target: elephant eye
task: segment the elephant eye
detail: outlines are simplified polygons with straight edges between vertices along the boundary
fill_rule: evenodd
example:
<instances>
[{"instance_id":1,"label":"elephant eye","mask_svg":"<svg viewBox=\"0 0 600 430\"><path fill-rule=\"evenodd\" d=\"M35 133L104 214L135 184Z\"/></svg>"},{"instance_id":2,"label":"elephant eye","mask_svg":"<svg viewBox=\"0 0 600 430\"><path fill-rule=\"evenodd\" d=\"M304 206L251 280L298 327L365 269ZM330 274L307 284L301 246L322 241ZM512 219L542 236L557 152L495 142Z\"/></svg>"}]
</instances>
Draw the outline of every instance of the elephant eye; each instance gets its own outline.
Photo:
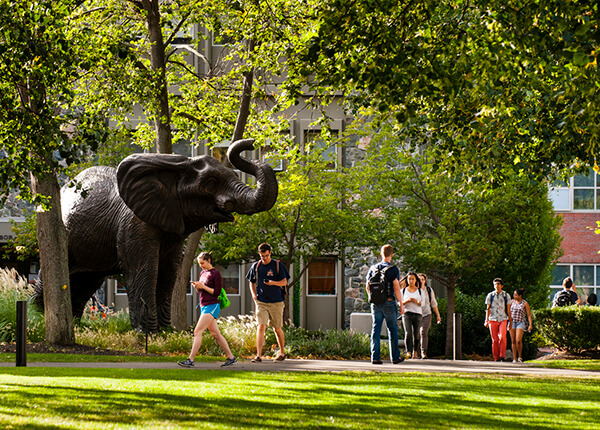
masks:
<instances>
[{"instance_id":1,"label":"elephant eye","mask_svg":"<svg viewBox=\"0 0 600 430\"><path fill-rule=\"evenodd\" d=\"M200 187L204 192L208 194L212 194L216 193L219 187L219 182L216 177L211 177L201 181L200 186Z\"/></svg>"}]
</instances>

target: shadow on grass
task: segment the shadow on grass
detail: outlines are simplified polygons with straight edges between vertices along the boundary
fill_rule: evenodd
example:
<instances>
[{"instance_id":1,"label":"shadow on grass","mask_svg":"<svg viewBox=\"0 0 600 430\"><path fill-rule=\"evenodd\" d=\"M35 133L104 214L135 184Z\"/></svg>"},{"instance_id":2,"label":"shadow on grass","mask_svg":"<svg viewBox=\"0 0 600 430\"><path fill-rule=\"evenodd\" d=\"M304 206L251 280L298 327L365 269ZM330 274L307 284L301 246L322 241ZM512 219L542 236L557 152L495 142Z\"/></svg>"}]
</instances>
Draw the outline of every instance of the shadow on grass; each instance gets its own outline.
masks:
<instances>
[{"instance_id":1,"label":"shadow on grass","mask_svg":"<svg viewBox=\"0 0 600 430\"><path fill-rule=\"evenodd\" d=\"M0 425L12 424L13 428L49 429L70 427L83 428L101 428L107 426L142 426L146 428L217 426L243 428L334 428L345 427L366 429L397 428L460 428L549 429L567 425L571 428L595 428L600 416L598 412L585 410L599 397L600 389L590 381L579 380L557 381L548 379L434 375L340 374L307 373L293 374L214 371L188 372L176 370L72 369L37 368L33 369L0 369Z\"/></svg>"}]
</instances>

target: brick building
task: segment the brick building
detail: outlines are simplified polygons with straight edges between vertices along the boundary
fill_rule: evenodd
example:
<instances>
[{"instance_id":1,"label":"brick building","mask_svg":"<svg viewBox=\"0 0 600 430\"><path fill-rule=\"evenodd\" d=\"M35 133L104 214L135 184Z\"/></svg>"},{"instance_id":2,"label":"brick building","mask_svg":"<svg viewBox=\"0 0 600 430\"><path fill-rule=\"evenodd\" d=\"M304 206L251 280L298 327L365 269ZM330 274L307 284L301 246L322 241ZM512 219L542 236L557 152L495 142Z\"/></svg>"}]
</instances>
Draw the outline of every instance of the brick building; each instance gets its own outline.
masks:
<instances>
[{"instance_id":1,"label":"brick building","mask_svg":"<svg viewBox=\"0 0 600 430\"><path fill-rule=\"evenodd\" d=\"M587 174L576 175L567 182L557 182L550 188L549 195L553 202L557 215L562 217L564 221L560 231L563 238L562 246L563 254L559 259L555 268L552 284L552 294L561 289L562 281L567 276L572 277L576 286L576 290L584 303L591 293L599 294L600 287L600 235L596 234L597 223L600 219L600 176L591 169Z\"/></svg>"}]
</instances>

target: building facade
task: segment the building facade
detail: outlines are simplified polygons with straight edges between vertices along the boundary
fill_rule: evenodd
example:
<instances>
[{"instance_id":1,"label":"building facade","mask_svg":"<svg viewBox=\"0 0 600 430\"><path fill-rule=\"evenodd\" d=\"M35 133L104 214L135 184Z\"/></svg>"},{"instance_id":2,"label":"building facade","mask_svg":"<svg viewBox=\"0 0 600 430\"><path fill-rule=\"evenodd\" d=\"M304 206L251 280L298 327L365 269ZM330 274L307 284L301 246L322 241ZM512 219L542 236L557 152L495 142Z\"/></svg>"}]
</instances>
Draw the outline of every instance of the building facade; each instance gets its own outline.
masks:
<instances>
[{"instance_id":1,"label":"building facade","mask_svg":"<svg viewBox=\"0 0 600 430\"><path fill-rule=\"evenodd\" d=\"M599 294L600 290L600 236L595 231L600 220L600 176L591 168L587 173L574 176L567 182L558 181L552 185L549 192L555 211L564 220L560 232L563 239L562 246L563 254L559 259L553 273L552 290L552 296L562 288L562 280L566 277L571 277L583 304L591 293Z\"/></svg>"}]
</instances>

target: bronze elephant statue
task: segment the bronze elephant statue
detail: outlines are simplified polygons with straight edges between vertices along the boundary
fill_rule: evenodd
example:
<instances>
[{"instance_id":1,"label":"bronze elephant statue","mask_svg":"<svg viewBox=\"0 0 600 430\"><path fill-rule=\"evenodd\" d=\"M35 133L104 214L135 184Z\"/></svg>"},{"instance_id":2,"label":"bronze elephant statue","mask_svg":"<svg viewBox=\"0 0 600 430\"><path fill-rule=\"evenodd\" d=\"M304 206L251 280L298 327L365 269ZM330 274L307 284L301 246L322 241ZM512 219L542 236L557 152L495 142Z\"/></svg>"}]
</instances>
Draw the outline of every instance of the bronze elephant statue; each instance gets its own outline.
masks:
<instances>
[{"instance_id":1,"label":"bronze elephant statue","mask_svg":"<svg viewBox=\"0 0 600 430\"><path fill-rule=\"evenodd\" d=\"M240 152L253 149L253 139L235 141L229 148L227 156L232 165L241 171L256 177L256 188L250 187L240 181L235 171L210 156L189 157L166 154L134 154L124 159L117 168L98 166L84 170L75 179L78 187L64 186L61 191L63 218L68 234L69 266L73 316L81 316L86 303L107 277L121 274L124 278L129 305L131 322L134 328L154 331L171 325L171 298L178 270L181 264L184 241L192 232L215 223L233 221L232 213L249 214L270 210L277 198L278 186L273 169L266 163L241 157Z\"/></svg>"}]
</instances>

